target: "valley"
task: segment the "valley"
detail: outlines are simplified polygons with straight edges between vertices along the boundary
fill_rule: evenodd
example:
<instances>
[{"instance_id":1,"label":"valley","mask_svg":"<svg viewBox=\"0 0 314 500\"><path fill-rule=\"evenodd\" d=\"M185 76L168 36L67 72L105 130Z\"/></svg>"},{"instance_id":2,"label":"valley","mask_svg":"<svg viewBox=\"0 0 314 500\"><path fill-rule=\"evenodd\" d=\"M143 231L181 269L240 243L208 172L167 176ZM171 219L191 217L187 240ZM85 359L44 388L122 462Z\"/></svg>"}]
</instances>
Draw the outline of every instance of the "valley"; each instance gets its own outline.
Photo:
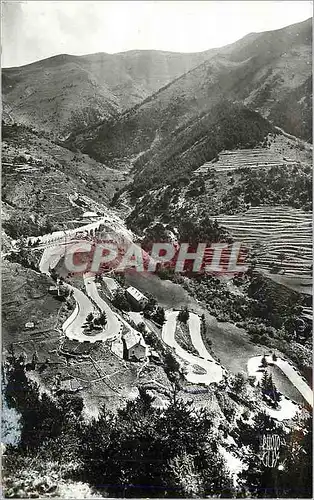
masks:
<instances>
[{"instance_id":1,"label":"valley","mask_svg":"<svg viewBox=\"0 0 314 500\"><path fill-rule=\"evenodd\" d=\"M312 149L311 138L311 19L276 31L249 34L231 45L198 53L178 53L138 50L113 54L100 53L81 56L62 54L24 66L3 69L2 175L3 395L5 402L5 435L6 489L10 498L45 498L61 494L63 486L84 491L85 498L123 497L156 498L262 497L260 491L275 490L276 498L296 496L295 488L301 488L297 466L310 471L309 444L313 401L312 380ZM212 271L192 270L193 255L185 256L181 273L160 260L152 272L138 264L137 257L123 269L116 268L101 248L102 265L91 271L98 244L109 241L120 256L134 246L146 263L153 244L164 243L176 248L186 242L186 252L195 252L198 245L241 243L246 271L232 273L221 255ZM277 468L263 468L260 457L261 436L268 433L280 436L284 445Z\"/></svg>"}]
</instances>

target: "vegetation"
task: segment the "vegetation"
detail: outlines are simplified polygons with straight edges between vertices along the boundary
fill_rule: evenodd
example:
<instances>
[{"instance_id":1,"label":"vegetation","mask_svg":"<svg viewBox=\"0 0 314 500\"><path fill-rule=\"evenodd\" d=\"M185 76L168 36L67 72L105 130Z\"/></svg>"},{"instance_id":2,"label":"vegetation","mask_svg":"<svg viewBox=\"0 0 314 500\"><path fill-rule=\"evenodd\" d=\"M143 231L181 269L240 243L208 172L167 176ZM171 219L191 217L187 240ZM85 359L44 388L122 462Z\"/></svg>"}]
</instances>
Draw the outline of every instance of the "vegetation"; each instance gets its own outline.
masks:
<instances>
[{"instance_id":1,"label":"vegetation","mask_svg":"<svg viewBox=\"0 0 314 500\"><path fill-rule=\"evenodd\" d=\"M113 298L112 301L113 306L117 308L118 309L125 311L130 311L130 305L126 297L124 292L117 290L115 293Z\"/></svg>"},{"instance_id":2,"label":"vegetation","mask_svg":"<svg viewBox=\"0 0 314 500\"><path fill-rule=\"evenodd\" d=\"M18 242L16 251L12 251L5 257L8 261L13 262L19 263L24 267L37 271L39 262L40 262L41 252L36 250L31 250L25 245L25 241L23 238Z\"/></svg>"},{"instance_id":3,"label":"vegetation","mask_svg":"<svg viewBox=\"0 0 314 500\"><path fill-rule=\"evenodd\" d=\"M231 212L232 213L242 210L242 201L253 206L266 205L287 205L296 208L300 208L306 211L312 211L312 172L310 167L298 165L292 167L288 165L284 166L275 166L265 169L264 168L258 169L242 168L236 172L240 176L235 184L222 199L222 203L226 208L225 213Z\"/></svg>"},{"instance_id":4,"label":"vegetation","mask_svg":"<svg viewBox=\"0 0 314 500\"><path fill-rule=\"evenodd\" d=\"M249 448L250 452L245 458L245 464L247 468L240 473L240 484L244 484L251 498L312 498L312 479L310 471L312 466L312 418L308 418L302 425L302 430L298 436L293 432L287 435L282 425L264 413L260 413L254 419L253 429L243 421L238 421L240 429L239 439ZM279 460L275 467L265 467L262 459L263 455L261 448L261 437L276 435L280 438ZM300 462L301 453L303 457Z\"/></svg>"},{"instance_id":5,"label":"vegetation","mask_svg":"<svg viewBox=\"0 0 314 500\"><path fill-rule=\"evenodd\" d=\"M271 401L272 405L276 408L278 405L279 400L280 402L280 396L276 388L272 378L272 374L268 375L267 371L265 370L261 381L261 385L262 393L265 398L267 401Z\"/></svg>"},{"instance_id":6,"label":"vegetation","mask_svg":"<svg viewBox=\"0 0 314 500\"><path fill-rule=\"evenodd\" d=\"M308 322L301 334L296 334L304 300L301 295L285 288L278 286L268 279L257 273L249 271L241 277L235 277L234 281L240 293L235 293L224 283L217 278L207 275L194 277L183 280L183 286L191 295L204 304L207 310L220 321L229 321L246 330L250 336L253 342L270 347L279 349L287 354L300 368L306 370L309 365L309 361L311 338L311 326Z\"/></svg>"},{"instance_id":7,"label":"vegetation","mask_svg":"<svg viewBox=\"0 0 314 500\"><path fill-rule=\"evenodd\" d=\"M18 443L6 446L4 466L4 478L5 496L19 498L45 496L57 496L58 484L85 484L104 496L121 497L151 497L168 498L205 497L219 495L223 497L246 497L311 498L312 488L312 427L310 418L305 422L296 422L299 430L296 434L264 413L255 414L252 425L244 414L236 416L234 399L244 401L248 399L247 387L241 374L234 377L228 386L224 381L224 391L218 390L216 396L226 420L219 427L226 437L230 433L239 448L245 447L246 451L242 458L246 466L240 474L238 488L233 486L219 450L220 441L215 428L216 416L206 410L197 410L189 403L185 403L176 395L181 382L178 376L178 363L169 350L164 358L169 377L173 382L173 394L169 406L164 411L152 405L154 398L141 388L137 400L127 402L125 406L113 414L104 405L98 419L87 423L82 418L83 401L78 396L62 394L51 399L46 393L40 395L38 385L28 379L24 360L22 356L17 357L11 347L5 365L5 384L4 393L8 406L17 410L20 416L20 437ZM279 462L283 467L266 468L261 461L261 436L277 434L285 445L280 450Z\"/></svg>"},{"instance_id":8,"label":"vegetation","mask_svg":"<svg viewBox=\"0 0 314 500\"><path fill-rule=\"evenodd\" d=\"M189 312L187 308L188 307L184 307L179 313L177 318L178 320L179 321L185 324L186 324L189 318Z\"/></svg>"},{"instance_id":9,"label":"vegetation","mask_svg":"<svg viewBox=\"0 0 314 500\"><path fill-rule=\"evenodd\" d=\"M193 117L190 121L179 127L163 147L155 154L140 156L135 165L139 173L135 176L131 190L131 194L135 198L141 195L145 190L158 186L163 186L179 181L180 177L189 176L194 170L207 161L214 159L221 150L239 147L252 147L259 143L273 129L269 122L256 113L240 105L232 104L226 100L215 105L209 113L205 112Z\"/></svg>"},{"instance_id":10,"label":"vegetation","mask_svg":"<svg viewBox=\"0 0 314 500\"><path fill-rule=\"evenodd\" d=\"M40 236L45 234L50 233L58 229L56 226L52 225L47 216L41 217L31 217L27 215L20 213L16 213L11 216L9 220L3 221L2 225L4 229L9 236L14 239L18 239L23 237L34 236Z\"/></svg>"},{"instance_id":11,"label":"vegetation","mask_svg":"<svg viewBox=\"0 0 314 500\"><path fill-rule=\"evenodd\" d=\"M52 472L57 461L62 479L88 482L105 495L133 497L185 497L190 494L201 496L212 494L218 491L227 496L231 494L232 486L220 455L217 450L217 439L213 433L212 415L204 411L195 411L190 405L175 398L166 410L162 411L151 406L152 398L142 390L138 399L130 402L115 415L103 408L98 420L86 425L81 418L82 400L76 397L61 396L52 402L47 395L39 396L38 387L27 379L24 366L13 356L9 360L6 396L10 405L15 405L21 413L22 427L20 442L16 447L8 446L5 468L7 494L12 495L16 475L21 475L21 469L28 469L28 475L37 467L40 475L49 461ZM39 474L38 481L33 484L32 492L34 496L43 479ZM48 480L53 484L52 478L46 469ZM19 489L23 491L24 484L19 484Z\"/></svg>"},{"instance_id":12,"label":"vegetation","mask_svg":"<svg viewBox=\"0 0 314 500\"><path fill-rule=\"evenodd\" d=\"M151 315L151 319L152 319L157 323L162 326L165 322L165 312L163 308L161 307L157 307L157 308L153 314Z\"/></svg>"}]
</instances>

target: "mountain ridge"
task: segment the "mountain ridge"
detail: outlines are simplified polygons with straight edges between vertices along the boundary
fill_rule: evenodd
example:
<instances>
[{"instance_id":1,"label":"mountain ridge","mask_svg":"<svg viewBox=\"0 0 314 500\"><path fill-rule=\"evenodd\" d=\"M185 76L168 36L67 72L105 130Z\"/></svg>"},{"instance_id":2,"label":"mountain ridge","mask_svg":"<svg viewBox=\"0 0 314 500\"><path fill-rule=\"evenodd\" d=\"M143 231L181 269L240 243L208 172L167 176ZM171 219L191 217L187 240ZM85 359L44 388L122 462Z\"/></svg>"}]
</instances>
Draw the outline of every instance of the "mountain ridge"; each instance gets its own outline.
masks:
<instances>
[{"instance_id":1,"label":"mountain ridge","mask_svg":"<svg viewBox=\"0 0 314 500\"><path fill-rule=\"evenodd\" d=\"M210 111L211 107L220 100L227 99L236 103L241 103L252 110L258 112L277 126L284 127L287 132L305 139L311 136L311 99L309 93L311 85L311 23L307 21L281 29L253 36L254 43L248 42L247 37L216 53L212 53L211 57L166 85L112 121L78 135L72 134L69 143L101 161L109 161L113 157L144 153L149 156L149 151L156 148L156 134L161 137L159 144L160 149L168 143L176 129L201 113Z\"/></svg>"},{"instance_id":2,"label":"mountain ridge","mask_svg":"<svg viewBox=\"0 0 314 500\"><path fill-rule=\"evenodd\" d=\"M38 131L43 131L55 138L63 139L72 132L117 116L125 110L140 102L162 86L197 64L206 56L155 51L131 52L114 55L101 53L84 56L75 56L64 54L54 56L19 67L2 69L2 82L3 102L6 108L6 116L19 123L33 127Z\"/></svg>"},{"instance_id":3,"label":"mountain ridge","mask_svg":"<svg viewBox=\"0 0 314 500\"><path fill-rule=\"evenodd\" d=\"M2 74L3 101L5 110L4 120L15 121L45 132L54 138L64 140L71 134L77 134L92 127L100 126L104 122L118 119L134 107L136 109L149 100L156 99L162 89L167 88L192 71L199 72L199 67L217 59L233 64L242 63L252 57L258 55L260 59L253 61L257 70L273 63L274 58L286 57L284 64L294 66L288 78L294 90L306 83L304 63L310 65L311 18L306 21L272 31L248 34L235 42L219 48L213 48L201 52L183 53L153 50L132 50L110 54L103 52L78 56L67 54L60 54L19 67L4 68ZM274 121L278 106L266 106L259 93L268 93L268 99L282 100L276 93L279 79L287 72L287 68L282 68L277 60L275 74L262 84L256 96L247 95L244 103ZM296 106L293 113L302 115L298 124L291 127L288 132L308 138L310 134L309 118L311 103L307 101ZM280 122L274 124L286 127L287 119L279 108ZM281 93L290 91L285 81ZM292 79L299 74L302 81L296 82ZM307 71L308 79L311 72Z\"/></svg>"}]
</instances>

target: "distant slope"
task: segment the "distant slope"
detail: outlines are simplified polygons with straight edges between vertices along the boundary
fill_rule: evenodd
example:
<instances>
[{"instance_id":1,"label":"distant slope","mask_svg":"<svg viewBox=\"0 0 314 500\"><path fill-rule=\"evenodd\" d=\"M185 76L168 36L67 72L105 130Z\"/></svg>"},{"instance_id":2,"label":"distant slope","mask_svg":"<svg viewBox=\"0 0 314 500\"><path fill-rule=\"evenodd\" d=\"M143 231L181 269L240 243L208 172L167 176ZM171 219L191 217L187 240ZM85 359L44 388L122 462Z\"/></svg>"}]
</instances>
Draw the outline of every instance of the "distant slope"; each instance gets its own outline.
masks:
<instances>
[{"instance_id":1,"label":"distant slope","mask_svg":"<svg viewBox=\"0 0 314 500\"><path fill-rule=\"evenodd\" d=\"M82 221L83 213L98 210L92 201L94 197L104 206L108 203L116 190L127 184L128 179L123 172L114 171L82 154L76 154L59 146L45 138L39 137L24 126L10 125L3 125L2 130L2 212L3 228L9 236L15 239L19 233L24 235L36 235L37 231L46 232L77 227Z\"/></svg>"},{"instance_id":2,"label":"distant slope","mask_svg":"<svg viewBox=\"0 0 314 500\"><path fill-rule=\"evenodd\" d=\"M207 57L207 53L184 54L158 51L130 51L125 53L111 54L102 53L83 56L59 55L24 66L13 68L3 68L2 73L2 88L5 110L4 119L24 124L49 133L56 137L64 138L71 132L84 129L89 126L112 117L140 102L158 89L201 62Z\"/></svg>"},{"instance_id":3,"label":"distant slope","mask_svg":"<svg viewBox=\"0 0 314 500\"><path fill-rule=\"evenodd\" d=\"M201 64L164 87L132 109L126 112L118 119L72 137L72 144L98 159L109 161L114 158L141 153L141 164L148 163L152 157L171 143L173 136L199 118L200 113L209 113L212 107L220 101L228 100L243 104L267 117L276 125L284 127L286 131L308 140L311 135L311 19L279 30L257 34L250 34L234 44L207 52L208 59Z\"/></svg>"}]
</instances>

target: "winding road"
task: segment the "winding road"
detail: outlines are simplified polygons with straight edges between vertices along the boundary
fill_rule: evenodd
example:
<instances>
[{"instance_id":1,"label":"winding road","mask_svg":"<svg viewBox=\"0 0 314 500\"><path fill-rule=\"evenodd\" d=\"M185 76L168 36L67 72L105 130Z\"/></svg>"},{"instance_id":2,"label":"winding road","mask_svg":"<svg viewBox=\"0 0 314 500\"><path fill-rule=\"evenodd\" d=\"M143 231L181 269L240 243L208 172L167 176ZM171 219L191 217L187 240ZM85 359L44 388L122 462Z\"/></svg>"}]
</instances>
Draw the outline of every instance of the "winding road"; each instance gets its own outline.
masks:
<instances>
[{"instance_id":1,"label":"winding road","mask_svg":"<svg viewBox=\"0 0 314 500\"><path fill-rule=\"evenodd\" d=\"M313 406L313 392L306 382L298 372L289 362L284 360L279 357L274 361L271 356L266 356L266 361L271 364L278 366L281 370L296 388L302 395L309 405ZM248 360L247 368L249 376L256 376L256 384L261 381L263 375L263 371L261 371L261 364L263 356L255 356Z\"/></svg>"},{"instance_id":2,"label":"winding road","mask_svg":"<svg viewBox=\"0 0 314 500\"><path fill-rule=\"evenodd\" d=\"M104 300L99 296L94 277L91 275L85 274L83 277L86 291L87 295L94 301L99 309L106 314L107 319L107 323L102 333L97 336L97 340L107 340L114 337L118 335L122 332L122 323L115 313L111 309L105 300Z\"/></svg>"},{"instance_id":3,"label":"winding road","mask_svg":"<svg viewBox=\"0 0 314 500\"><path fill-rule=\"evenodd\" d=\"M76 301L76 305L74 310L64 323L62 329L67 337L73 340L77 340L81 342L88 342L93 343L97 341L104 341L116 337L122 330L122 323L113 312L106 302L99 296L98 291L93 276L84 275L84 282L86 290L88 296L78 289L69 284L65 284L73 293L73 297ZM104 329L100 332L94 335L87 335L83 326L89 313L95 313L96 308L88 297L89 296L99 309L106 314L107 319L107 323ZM49 276L49 267L53 268L58 262L63 255L64 247L60 247L46 248L43 253L39 266L40 271Z\"/></svg>"},{"instance_id":4,"label":"winding road","mask_svg":"<svg viewBox=\"0 0 314 500\"><path fill-rule=\"evenodd\" d=\"M222 380L224 370L214 359L208 352L201 337L200 326L200 319L195 313L190 313L190 315L188 323L192 342L195 348L199 353L200 357L193 355L182 348L175 339L176 324L179 311L174 311L170 310L165 313L166 317L166 321L162 329L162 340L168 345L174 349L177 355L187 363L185 378L191 383L208 385L214 382L218 382ZM193 366L196 365L204 369L206 373L204 374L198 374L193 371Z\"/></svg>"},{"instance_id":5,"label":"winding road","mask_svg":"<svg viewBox=\"0 0 314 500\"><path fill-rule=\"evenodd\" d=\"M80 342L88 341L89 342L94 342L98 340L98 336L89 336L84 333L83 325L85 322L87 315L94 312L95 309L92 303L84 293L78 289L68 284L69 289L73 291L73 297L76 301L76 305L74 310L70 316L64 323L62 326L62 330L69 339L76 340Z\"/></svg>"},{"instance_id":6,"label":"winding road","mask_svg":"<svg viewBox=\"0 0 314 500\"><path fill-rule=\"evenodd\" d=\"M89 277L84 277L84 281L87 293L93 300L99 309L106 314L107 319L107 323L103 329L98 333L91 335L86 334L83 326L86 320L87 314L94 313L96 308L88 297L80 290L70 285L67 285L69 289L73 291L73 297L76 301L76 305L74 310L70 316L64 323L62 327L65 334L68 338L82 342L94 343L98 341L104 341L114 338L122 332L122 324L105 301L100 298L93 278Z\"/></svg>"},{"instance_id":7,"label":"winding road","mask_svg":"<svg viewBox=\"0 0 314 500\"><path fill-rule=\"evenodd\" d=\"M123 323L129 326L124 320L120 320L105 301L100 297L93 276L84 275L84 280L87 296L81 291L71 285L67 285L72 292L76 303L75 309L63 324L62 329L67 337L82 342L89 342L104 341L118 336L122 331ZM188 323L191 341L199 356L193 355L182 348L175 339L178 311L168 310L166 314L166 321L162 329L162 340L175 350L176 354L185 362L186 379L191 383L208 385L214 382L218 382L223 379L224 370L208 352L202 340L200 319L198 315L190 312ZM309 405L313 406L313 392L304 379L290 363L279 357L274 363L271 356L266 356L266 360L278 366L285 375L304 398ZM106 314L107 323L104 329L95 335L87 335L83 328L87 315L95 312L95 305ZM63 255L64 249L61 245L53 248L45 248L39 266L40 272L49 275L49 267L54 267ZM254 356L248 360L247 367L248 374L256 377L256 383L261 379L263 372L259 371L261 362L262 356ZM194 372L195 365L203 369L205 373L200 375ZM90 224L84 227L94 227L100 222ZM49 234L47 239L43 238L49 245ZM60 239L60 232L54 235ZM114 283L110 282L111 288Z\"/></svg>"}]
</instances>

